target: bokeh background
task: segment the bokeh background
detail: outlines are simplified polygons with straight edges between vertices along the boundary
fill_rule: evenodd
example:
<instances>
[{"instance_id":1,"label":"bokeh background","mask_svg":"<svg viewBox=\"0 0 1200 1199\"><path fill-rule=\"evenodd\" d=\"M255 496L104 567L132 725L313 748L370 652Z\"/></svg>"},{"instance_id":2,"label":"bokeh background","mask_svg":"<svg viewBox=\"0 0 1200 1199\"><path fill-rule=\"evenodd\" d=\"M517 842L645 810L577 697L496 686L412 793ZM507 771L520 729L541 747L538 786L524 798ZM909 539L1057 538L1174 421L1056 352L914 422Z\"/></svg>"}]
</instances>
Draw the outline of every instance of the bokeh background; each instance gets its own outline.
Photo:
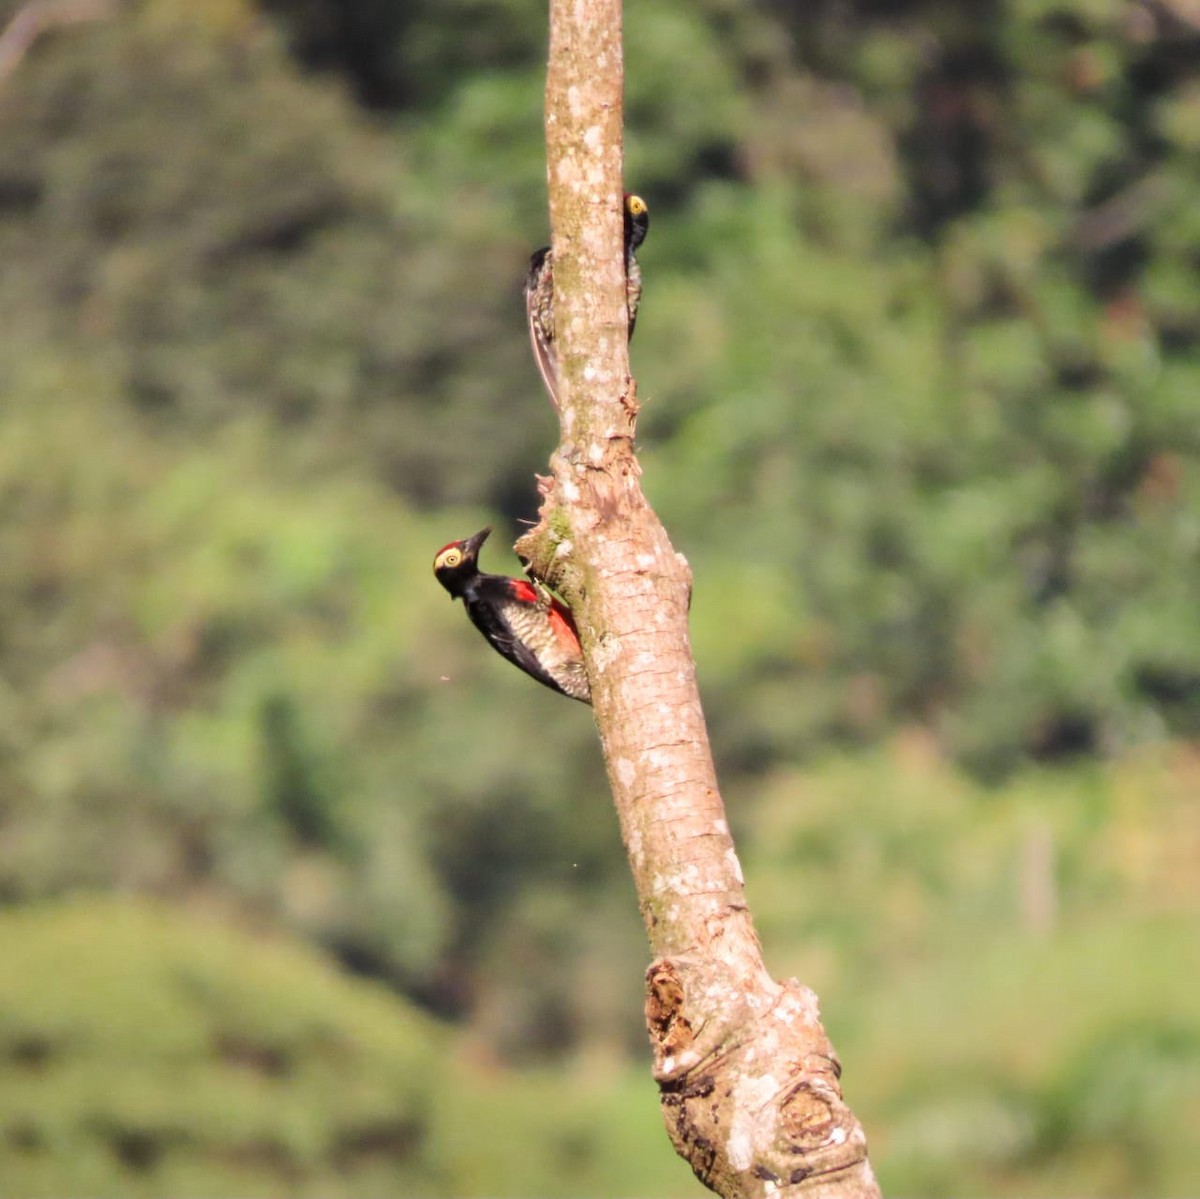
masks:
<instances>
[{"instance_id":1,"label":"bokeh background","mask_svg":"<svg viewBox=\"0 0 1200 1199\"><path fill-rule=\"evenodd\" d=\"M47 31L0 81L0 1182L5 1196L697 1196L701 1191L662 1134L639 1011L646 952L588 711L537 687L490 652L429 574L436 548L494 522L485 566L504 571L556 431L526 344L519 287L529 251L547 237L541 114L547 19L543 0L132 0L100 18ZM627 181L652 207L636 343L645 488L694 570L693 641L723 785L771 969L816 987L886 1192L900 1196L1184 1196L1200 1190L1200 63L1200 12L1190 0L912 0L627 0Z\"/></svg>"}]
</instances>

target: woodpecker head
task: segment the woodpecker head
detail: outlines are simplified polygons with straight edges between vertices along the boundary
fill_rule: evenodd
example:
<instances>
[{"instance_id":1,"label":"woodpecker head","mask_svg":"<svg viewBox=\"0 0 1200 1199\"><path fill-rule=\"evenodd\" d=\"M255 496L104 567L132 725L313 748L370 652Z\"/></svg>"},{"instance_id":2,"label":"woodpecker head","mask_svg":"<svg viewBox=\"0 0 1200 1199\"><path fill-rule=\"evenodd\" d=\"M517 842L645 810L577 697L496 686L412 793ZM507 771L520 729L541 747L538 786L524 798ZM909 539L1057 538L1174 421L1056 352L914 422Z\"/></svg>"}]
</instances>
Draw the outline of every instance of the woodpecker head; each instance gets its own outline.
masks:
<instances>
[{"instance_id":1,"label":"woodpecker head","mask_svg":"<svg viewBox=\"0 0 1200 1199\"><path fill-rule=\"evenodd\" d=\"M624 196L624 233L627 253L634 253L644 240L648 230L649 220L648 206L642 197L627 192Z\"/></svg>"},{"instance_id":2,"label":"woodpecker head","mask_svg":"<svg viewBox=\"0 0 1200 1199\"><path fill-rule=\"evenodd\" d=\"M526 288L536 285L547 258L551 253L551 249L548 245L539 249L532 254L526 282Z\"/></svg>"},{"instance_id":3,"label":"woodpecker head","mask_svg":"<svg viewBox=\"0 0 1200 1199\"><path fill-rule=\"evenodd\" d=\"M435 576L453 598L459 598L467 586L479 573L477 558L480 549L492 531L489 526L471 537L447 544L436 554L433 566Z\"/></svg>"}]
</instances>

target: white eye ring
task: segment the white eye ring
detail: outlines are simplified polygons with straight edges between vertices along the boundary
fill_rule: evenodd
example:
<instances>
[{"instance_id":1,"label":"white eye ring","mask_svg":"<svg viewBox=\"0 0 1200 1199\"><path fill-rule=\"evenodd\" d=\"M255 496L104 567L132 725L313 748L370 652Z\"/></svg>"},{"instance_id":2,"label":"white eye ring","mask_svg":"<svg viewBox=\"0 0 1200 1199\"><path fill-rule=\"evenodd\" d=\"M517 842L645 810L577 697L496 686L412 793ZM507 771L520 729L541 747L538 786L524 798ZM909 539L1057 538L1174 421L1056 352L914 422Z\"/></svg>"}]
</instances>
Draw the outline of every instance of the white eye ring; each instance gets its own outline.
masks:
<instances>
[{"instance_id":1,"label":"white eye ring","mask_svg":"<svg viewBox=\"0 0 1200 1199\"><path fill-rule=\"evenodd\" d=\"M446 551L442 558L441 565L447 567L456 567L462 560L462 554L460 550L456 549Z\"/></svg>"}]
</instances>

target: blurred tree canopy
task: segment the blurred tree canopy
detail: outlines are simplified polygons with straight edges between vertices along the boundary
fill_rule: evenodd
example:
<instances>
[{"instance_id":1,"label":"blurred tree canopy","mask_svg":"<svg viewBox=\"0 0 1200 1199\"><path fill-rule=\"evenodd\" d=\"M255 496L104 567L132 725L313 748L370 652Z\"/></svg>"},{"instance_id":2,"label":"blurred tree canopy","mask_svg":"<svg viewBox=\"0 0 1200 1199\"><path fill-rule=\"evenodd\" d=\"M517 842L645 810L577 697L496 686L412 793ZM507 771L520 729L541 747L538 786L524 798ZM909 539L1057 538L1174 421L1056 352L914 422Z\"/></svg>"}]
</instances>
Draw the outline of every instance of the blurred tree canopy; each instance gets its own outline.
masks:
<instances>
[{"instance_id":1,"label":"blurred tree canopy","mask_svg":"<svg viewBox=\"0 0 1200 1199\"><path fill-rule=\"evenodd\" d=\"M0 85L0 715L0 898L13 907L80 891L146 894L290 931L469 1031L488 1059L524 1063L639 1046L641 940L589 721L488 655L428 575L436 547L484 525L527 519L554 428L527 352L519 290L528 252L546 239L542 134L545 6L532 0L138 0L107 19L48 30ZM626 6L627 180L653 208L635 360L647 491L694 568L693 640L721 769L761 884L767 938L803 927L821 943L821 897L792 879L863 883L822 954L790 949L837 996L877 985L942 943L939 903L961 907L956 945L1019 923L1006 874L1016 857L1030 790L1057 830L1065 921L1105 906L1196 913L1162 821L1193 847L1195 819L1170 782L1097 784L1096 773L1200 734L1200 27L1183 4L1092 0L880 4L633 0ZM1058 1128L1072 1128L1080 1162L1121 1115L1075 1099L1111 1068L1106 1027L1038 1081L1041 1108L1013 1116L1012 1157L971 1177L1028 1188ZM903 831L916 799L859 844L837 808L893 788L917 743L957 781L935 860ZM914 1192L968 1194L973 1131L931 1108L927 1131L946 1156L897 1173ZM1171 880L1143 895L1142 866L1089 859L1097 831L1117 829ZM768 833L781 809L814 804L821 817L773 867ZM829 754L880 760L844 792ZM1142 1138L1163 1113L1150 1079L1138 1080ZM1131 1188L1119 1162L1072 1189ZM1186 1174L1163 1147L1162 1193ZM488 568L514 570L493 538Z\"/></svg>"},{"instance_id":2,"label":"blurred tree canopy","mask_svg":"<svg viewBox=\"0 0 1200 1199\"><path fill-rule=\"evenodd\" d=\"M377 1193L383 1179L423 1191L438 1182L432 1162L420 1152L432 1121L431 1065L439 1057L438 1033L430 1020L402 1009L377 989L339 976L309 952L177 917L151 905L112 900L0 915L0 942L7 966L0 986L0 1053L15 1076L0 1092L0 1120L6 1131L5 1187L11 1194L108 1194L207 1193L238 1187L241 1193L268 1193L302 1176L337 1195ZM72 963L72 986L62 987L64 956Z\"/></svg>"}]
</instances>

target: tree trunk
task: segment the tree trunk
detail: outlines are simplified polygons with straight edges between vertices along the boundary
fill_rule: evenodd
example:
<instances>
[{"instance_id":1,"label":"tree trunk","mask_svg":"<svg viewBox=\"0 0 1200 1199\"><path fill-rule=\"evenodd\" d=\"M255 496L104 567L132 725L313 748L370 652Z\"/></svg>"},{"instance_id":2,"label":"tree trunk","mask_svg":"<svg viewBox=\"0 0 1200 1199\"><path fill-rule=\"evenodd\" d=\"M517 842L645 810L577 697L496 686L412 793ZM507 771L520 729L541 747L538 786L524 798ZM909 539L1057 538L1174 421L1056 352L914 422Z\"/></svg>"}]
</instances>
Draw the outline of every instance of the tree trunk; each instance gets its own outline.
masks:
<instances>
[{"instance_id":1,"label":"tree trunk","mask_svg":"<svg viewBox=\"0 0 1200 1199\"><path fill-rule=\"evenodd\" d=\"M704 1183L723 1196L878 1196L862 1128L841 1097L838 1062L820 1023L816 995L793 979L779 985L766 973L719 792L700 703L688 633L691 572L642 494L633 443L638 405L628 362L622 241L622 87L621 0L552 0L546 111L561 439L551 462L553 480L537 527L517 544L518 553L571 604L579 627L611 787L654 959L647 973L646 1014L665 1121L674 1145ZM645 268L647 317L653 320L653 270Z\"/></svg>"}]
</instances>

